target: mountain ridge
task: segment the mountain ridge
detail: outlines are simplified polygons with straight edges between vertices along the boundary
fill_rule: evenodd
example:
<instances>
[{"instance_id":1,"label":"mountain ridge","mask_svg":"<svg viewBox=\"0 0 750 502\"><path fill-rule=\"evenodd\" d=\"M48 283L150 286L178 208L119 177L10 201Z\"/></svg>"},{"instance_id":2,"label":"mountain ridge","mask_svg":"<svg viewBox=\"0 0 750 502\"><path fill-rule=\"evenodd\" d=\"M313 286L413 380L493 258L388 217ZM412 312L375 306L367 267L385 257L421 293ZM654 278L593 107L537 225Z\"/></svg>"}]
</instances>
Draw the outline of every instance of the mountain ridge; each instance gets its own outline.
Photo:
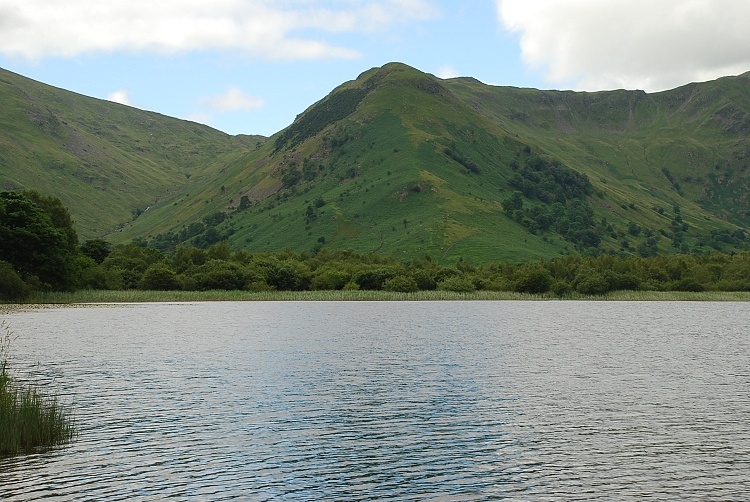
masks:
<instances>
[{"instance_id":1,"label":"mountain ridge","mask_svg":"<svg viewBox=\"0 0 750 502\"><path fill-rule=\"evenodd\" d=\"M114 242L137 241L167 250L183 242L204 246L226 239L235 247L256 251L290 250L316 252L326 248L385 253L406 257L431 255L438 259L465 257L476 260L549 258L575 252L643 254L742 247L750 216L747 210L749 144L745 134L750 128L750 73L650 94L623 90L588 93L489 86L469 77L442 80L398 62L364 71L300 113L291 125L269 138L229 136L204 126L97 101L27 81L37 102L36 108L16 98L17 112L3 114L0 126L11 133L0 150L0 166L16 160L30 168L36 178L11 171L0 175L5 188L33 188L62 198L81 225L88 224L85 212L95 210L75 203L75 193L106 192L94 202L113 214L105 223L81 232L85 237L104 237ZM126 176L137 195L115 198L104 182L80 180L87 170L110 180ZM22 146L23 133L38 140L52 161L41 162ZM58 188L43 180L60 171L75 182ZM0 98L10 102L7 82L15 80L0 71ZM115 167L108 172L95 154L98 147ZM149 134L157 134L158 144L148 143Z\"/></svg>"}]
</instances>

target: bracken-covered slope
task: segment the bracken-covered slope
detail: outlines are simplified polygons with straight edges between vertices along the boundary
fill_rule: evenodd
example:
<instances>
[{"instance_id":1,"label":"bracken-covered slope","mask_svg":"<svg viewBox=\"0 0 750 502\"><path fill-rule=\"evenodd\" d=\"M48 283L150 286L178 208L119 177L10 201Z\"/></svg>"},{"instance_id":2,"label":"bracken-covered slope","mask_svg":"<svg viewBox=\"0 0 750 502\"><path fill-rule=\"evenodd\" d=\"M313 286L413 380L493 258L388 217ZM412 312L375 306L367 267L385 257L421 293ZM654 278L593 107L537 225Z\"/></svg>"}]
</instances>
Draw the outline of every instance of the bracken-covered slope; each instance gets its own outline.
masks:
<instances>
[{"instance_id":1,"label":"bracken-covered slope","mask_svg":"<svg viewBox=\"0 0 750 502\"><path fill-rule=\"evenodd\" d=\"M106 182L81 181L73 168L62 169L71 182L60 187L50 182L57 169L18 147L0 150L0 161L26 165L36 178L0 174L3 182L61 196L80 223L97 208L76 203L75 193L106 192L115 180L132 197L113 198L115 210L98 198L99 206L116 217L86 233L118 243L135 239L166 250L186 241L204 247L227 238L233 247L256 251L347 249L413 258L428 255L437 260L527 260L580 252L615 252L649 255L659 252L728 250L744 246L748 214L747 132L750 128L748 74L654 94L632 91L581 93L487 86L471 78L443 80L396 62L369 71L342 85L299 115L292 125L270 138L230 137L202 126L66 93L37 84L33 99L16 88L19 111L2 125L14 134L11 145L21 145L24 134L55 159L65 152L72 168L111 166ZM76 134L108 151L105 158L93 158L74 147ZM45 116L67 121L63 127ZM152 144L154 129L160 140ZM14 94L3 89L3 99Z\"/></svg>"}]
</instances>

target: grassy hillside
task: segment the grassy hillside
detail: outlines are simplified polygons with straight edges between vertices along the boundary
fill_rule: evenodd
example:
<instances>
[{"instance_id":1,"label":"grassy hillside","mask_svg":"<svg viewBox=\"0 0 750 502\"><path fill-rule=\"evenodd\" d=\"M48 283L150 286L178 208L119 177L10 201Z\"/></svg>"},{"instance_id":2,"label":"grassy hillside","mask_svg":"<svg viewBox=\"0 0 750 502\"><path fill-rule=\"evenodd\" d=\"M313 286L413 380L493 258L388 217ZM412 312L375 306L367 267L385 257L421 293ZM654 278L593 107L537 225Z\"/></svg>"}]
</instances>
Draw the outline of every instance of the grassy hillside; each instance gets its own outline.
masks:
<instances>
[{"instance_id":1,"label":"grassy hillside","mask_svg":"<svg viewBox=\"0 0 750 502\"><path fill-rule=\"evenodd\" d=\"M455 79L445 83L481 113L507 128L517 131L530 141L553 153L566 163L585 173L618 205L634 203L642 207L684 205L701 218L717 218L745 226L749 225L747 156L750 151L750 72L737 77L727 77L711 82L687 85L673 90L649 95L641 91L622 91L587 93L544 91L484 86L468 79Z\"/></svg>"},{"instance_id":2,"label":"grassy hillside","mask_svg":"<svg viewBox=\"0 0 750 502\"><path fill-rule=\"evenodd\" d=\"M167 195L182 190L192 176L211 176L227 162L251 150L259 138L233 137L201 125L135 109L131 107L86 97L39 83L4 70L0 70L0 188L6 190L30 188L59 197L73 212L81 238L101 237L127 222Z\"/></svg>"},{"instance_id":3,"label":"grassy hillside","mask_svg":"<svg viewBox=\"0 0 750 502\"><path fill-rule=\"evenodd\" d=\"M3 165L26 166L0 181L58 195L70 206L84 233L123 243L135 239L166 251L185 241L203 247L227 238L234 247L255 251L315 252L325 248L384 253L407 258L427 256L444 263L463 258L475 261L551 258L562 254L614 252L647 256L655 253L736 249L746 245L748 174L746 170L750 105L747 74L654 94L632 91L582 93L494 87L467 78L443 80L394 62L366 72L341 86L300 114L292 125L270 138L231 137L202 126L68 93L30 82L12 84L21 77L3 74L1 95L18 109L0 118L7 133L0 154ZM108 218L98 217L104 206Z\"/></svg>"}]
</instances>

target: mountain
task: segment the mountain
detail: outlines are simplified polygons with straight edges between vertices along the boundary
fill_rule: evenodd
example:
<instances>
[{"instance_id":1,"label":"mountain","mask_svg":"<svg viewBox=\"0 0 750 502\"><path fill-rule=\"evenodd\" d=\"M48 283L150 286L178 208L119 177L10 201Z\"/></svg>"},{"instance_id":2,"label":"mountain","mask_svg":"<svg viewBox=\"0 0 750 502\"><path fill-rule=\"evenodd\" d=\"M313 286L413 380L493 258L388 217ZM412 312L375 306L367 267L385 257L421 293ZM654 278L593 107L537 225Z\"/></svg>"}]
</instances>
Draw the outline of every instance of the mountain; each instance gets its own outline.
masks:
<instances>
[{"instance_id":1,"label":"mountain","mask_svg":"<svg viewBox=\"0 0 750 502\"><path fill-rule=\"evenodd\" d=\"M1 116L0 181L7 188L31 188L60 197L71 209L83 238L99 237L115 242L138 240L164 250L186 241L203 247L227 238L233 247L256 251L347 249L413 258L428 255L437 260L527 260L580 252L616 252L649 255L659 252L729 250L745 246L748 215L748 131L750 127L750 73L648 95L642 91L572 92L488 86L472 78L440 79L402 64L393 63L370 70L342 85L300 114L290 126L269 138L245 136L232 137L203 126L51 88L7 72L0 73Z\"/></svg>"},{"instance_id":2,"label":"mountain","mask_svg":"<svg viewBox=\"0 0 750 502\"><path fill-rule=\"evenodd\" d=\"M0 190L33 189L59 197L75 216L78 230L83 238L100 237L111 232L161 198L184 189L193 176L211 176L225 164L253 149L257 140L266 138L233 137L204 126L54 88L0 69Z\"/></svg>"}]
</instances>

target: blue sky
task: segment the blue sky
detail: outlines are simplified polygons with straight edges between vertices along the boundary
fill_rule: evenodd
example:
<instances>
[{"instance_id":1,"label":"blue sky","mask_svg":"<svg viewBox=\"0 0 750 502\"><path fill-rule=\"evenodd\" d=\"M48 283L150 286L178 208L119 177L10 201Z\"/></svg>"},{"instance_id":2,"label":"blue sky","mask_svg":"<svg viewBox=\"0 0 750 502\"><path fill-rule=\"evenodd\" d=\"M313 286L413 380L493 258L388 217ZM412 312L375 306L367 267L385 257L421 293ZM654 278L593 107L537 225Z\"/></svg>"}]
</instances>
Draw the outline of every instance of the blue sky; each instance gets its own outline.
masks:
<instances>
[{"instance_id":1,"label":"blue sky","mask_svg":"<svg viewBox=\"0 0 750 502\"><path fill-rule=\"evenodd\" d=\"M368 69L395 60L442 77L471 76L489 84L553 89L599 90L629 87L655 91L750 70L750 2L743 0L418 0L68 0L0 0L0 67L52 85L88 95L207 124L231 134L273 134L291 123L296 115L337 86Z\"/></svg>"}]
</instances>

